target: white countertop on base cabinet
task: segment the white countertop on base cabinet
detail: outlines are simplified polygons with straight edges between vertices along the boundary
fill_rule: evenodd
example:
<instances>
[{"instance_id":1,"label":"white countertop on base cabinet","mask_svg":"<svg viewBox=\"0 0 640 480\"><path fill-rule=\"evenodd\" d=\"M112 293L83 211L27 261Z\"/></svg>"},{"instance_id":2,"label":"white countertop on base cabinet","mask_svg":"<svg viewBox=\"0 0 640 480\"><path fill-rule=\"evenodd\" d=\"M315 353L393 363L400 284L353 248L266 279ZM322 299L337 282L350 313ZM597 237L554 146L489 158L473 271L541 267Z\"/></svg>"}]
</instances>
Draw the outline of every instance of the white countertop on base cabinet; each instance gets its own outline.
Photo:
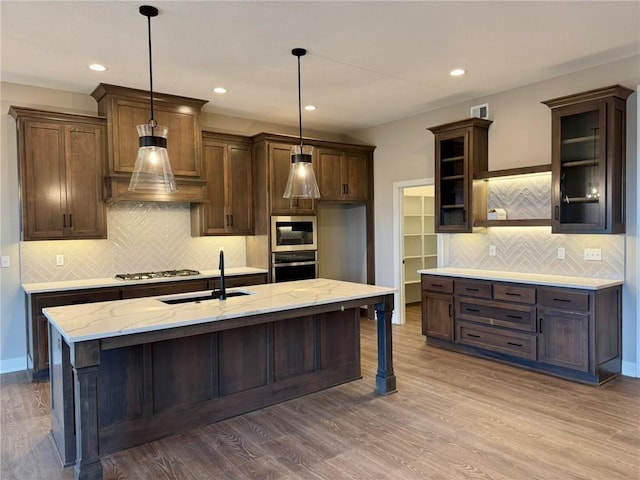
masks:
<instances>
[{"instance_id":1,"label":"white countertop on base cabinet","mask_svg":"<svg viewBox=\"0 0 640 480\"><path fill-rule=\"evenodd\" d=\"M418 273L425 275L434 275L463 278L520 283L592 290L597 290L624 284L623 280L593 278L557 275L552 275L521 272L511 272L473 269L455 268L436 268L432 269L419 270Z\"/></svg>"}]
</instances>

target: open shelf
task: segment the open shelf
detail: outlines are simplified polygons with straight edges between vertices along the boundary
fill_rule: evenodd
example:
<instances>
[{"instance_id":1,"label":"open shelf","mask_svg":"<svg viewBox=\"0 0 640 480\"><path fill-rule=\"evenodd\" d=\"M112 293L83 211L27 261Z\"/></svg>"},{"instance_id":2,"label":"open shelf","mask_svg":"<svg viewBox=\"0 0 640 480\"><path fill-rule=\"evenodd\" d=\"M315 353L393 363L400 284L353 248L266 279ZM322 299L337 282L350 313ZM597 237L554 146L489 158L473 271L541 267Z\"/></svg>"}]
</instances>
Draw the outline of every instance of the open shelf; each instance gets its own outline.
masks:
<instances>
[{"instance_id":1,"label":"open shelf","mask_svg":"<svg viewBox=\"0 0 640 480\"><path fill-rule=\"evenodd\" d=\"M498 220L474 220L474 227L496 227L519 226L521 227L526 226L551 226L552 219L548 218L549 219L530 219Z\"/></svg>"}]
</instances>

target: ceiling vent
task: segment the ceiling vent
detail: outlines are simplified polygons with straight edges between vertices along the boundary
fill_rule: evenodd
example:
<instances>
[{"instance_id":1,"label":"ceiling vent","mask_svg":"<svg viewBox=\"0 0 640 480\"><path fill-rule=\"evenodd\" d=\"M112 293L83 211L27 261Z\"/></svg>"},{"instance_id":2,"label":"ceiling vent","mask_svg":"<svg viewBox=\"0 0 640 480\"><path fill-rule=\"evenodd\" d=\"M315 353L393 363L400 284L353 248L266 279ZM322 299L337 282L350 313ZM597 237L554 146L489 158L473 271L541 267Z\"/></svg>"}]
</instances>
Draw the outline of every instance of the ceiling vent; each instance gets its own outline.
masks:
<instances>
[{"instance_id":1,"label":"ceiling vent","mask_svg":"<svg viewBox=\"0 0 640 480\"><path fill-rule=\"evenodd\" d=\"M488 119L488 103L478 105L471 107L470 114L471 117L481 118L484 119Z\"/></svg>"}]
</instances>

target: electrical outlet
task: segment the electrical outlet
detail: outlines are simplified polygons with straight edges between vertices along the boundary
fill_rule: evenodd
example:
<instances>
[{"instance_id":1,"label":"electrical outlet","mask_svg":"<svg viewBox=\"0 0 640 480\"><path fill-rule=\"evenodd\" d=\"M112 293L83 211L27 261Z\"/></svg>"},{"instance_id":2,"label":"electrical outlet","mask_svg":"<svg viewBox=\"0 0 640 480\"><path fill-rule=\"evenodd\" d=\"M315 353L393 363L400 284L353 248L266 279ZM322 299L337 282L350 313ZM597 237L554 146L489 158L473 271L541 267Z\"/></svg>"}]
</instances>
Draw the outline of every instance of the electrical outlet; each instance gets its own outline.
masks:
<instances>
[{"instance_id":1,"label":"electrical outlet","mask_svg":"<svg viewBox=\"0 0 640 480\"><path fill-rule=\"evenodd\" d=\"M565 259L565 248L563 247L558 247L557 252L557 259Z\"/></svg>"},{"instance_id":2,"label":"electrical outlet","mask_svg":"<svg viewBox=\"0 0 640 480\"><path fill-rule=\"evenodd\" d=\"M56 265L59 266L63 266L64 264L64 255L62 255L58 254L57 256L56 254Z\"/></svg>"},{"instance_id":3,"label":"electrical outlet","mask_svg":"<svg viewBox=\"0 0 640 480\"><path fill-rule=\"evenodd\" d=\"M584 254L583 256L584 260L593 261L602 261L601 250L600 248L585 248L584 250Z\"/></svg>"},{"instance_id":4,"label":"electrical outlet","mask_svg":"<svg viewBox=\"0 0 640 480\"><path fill-rule=\"evenodd\" d=\"M8 256L2 256L1 259L1 268L6 268L10 267L10 257Z\"/></svg>"},{"instance_id":5,"label":"electrical outlet","mask_svg":"<svg viewBox=\"0 0 640 480\"><path fill-rule=\"evenodd\" d=\"M489 248L489 256L496 256L496 246L494 245L490 245Z\"/></svg>"}]
</instances>

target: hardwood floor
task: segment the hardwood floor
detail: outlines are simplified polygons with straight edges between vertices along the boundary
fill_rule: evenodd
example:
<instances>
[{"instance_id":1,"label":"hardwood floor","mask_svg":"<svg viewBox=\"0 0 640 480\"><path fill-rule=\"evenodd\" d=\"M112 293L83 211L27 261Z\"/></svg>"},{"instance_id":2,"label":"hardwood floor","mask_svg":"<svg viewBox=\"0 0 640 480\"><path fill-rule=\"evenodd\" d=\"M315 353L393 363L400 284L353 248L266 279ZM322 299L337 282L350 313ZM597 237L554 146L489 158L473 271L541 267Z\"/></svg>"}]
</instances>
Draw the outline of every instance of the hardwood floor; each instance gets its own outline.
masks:
<instances>
[{"instance_id":1,"label":"hardwood floor","mask_svg":"<svg viewBox=\"0 0 640 480\"><path fill-rule=\"evenodd\" d=\"M492 362L428 347L420 333L420 307L407 308L408 324L393 327L395 372L398 378L398 393L383 398L372 393L377 359L375 323L362 319L362 367L363 379L268 408L104 457L104 479L289 479L394 479L623 480L640 478L640 380L621 376L600 387L587 386ZM50 435L48 383L29 383L24 372L0 375L1 419L0 480L38 480L73 479L73 468L61 469Z\"/></svg>"}]
</instances>

